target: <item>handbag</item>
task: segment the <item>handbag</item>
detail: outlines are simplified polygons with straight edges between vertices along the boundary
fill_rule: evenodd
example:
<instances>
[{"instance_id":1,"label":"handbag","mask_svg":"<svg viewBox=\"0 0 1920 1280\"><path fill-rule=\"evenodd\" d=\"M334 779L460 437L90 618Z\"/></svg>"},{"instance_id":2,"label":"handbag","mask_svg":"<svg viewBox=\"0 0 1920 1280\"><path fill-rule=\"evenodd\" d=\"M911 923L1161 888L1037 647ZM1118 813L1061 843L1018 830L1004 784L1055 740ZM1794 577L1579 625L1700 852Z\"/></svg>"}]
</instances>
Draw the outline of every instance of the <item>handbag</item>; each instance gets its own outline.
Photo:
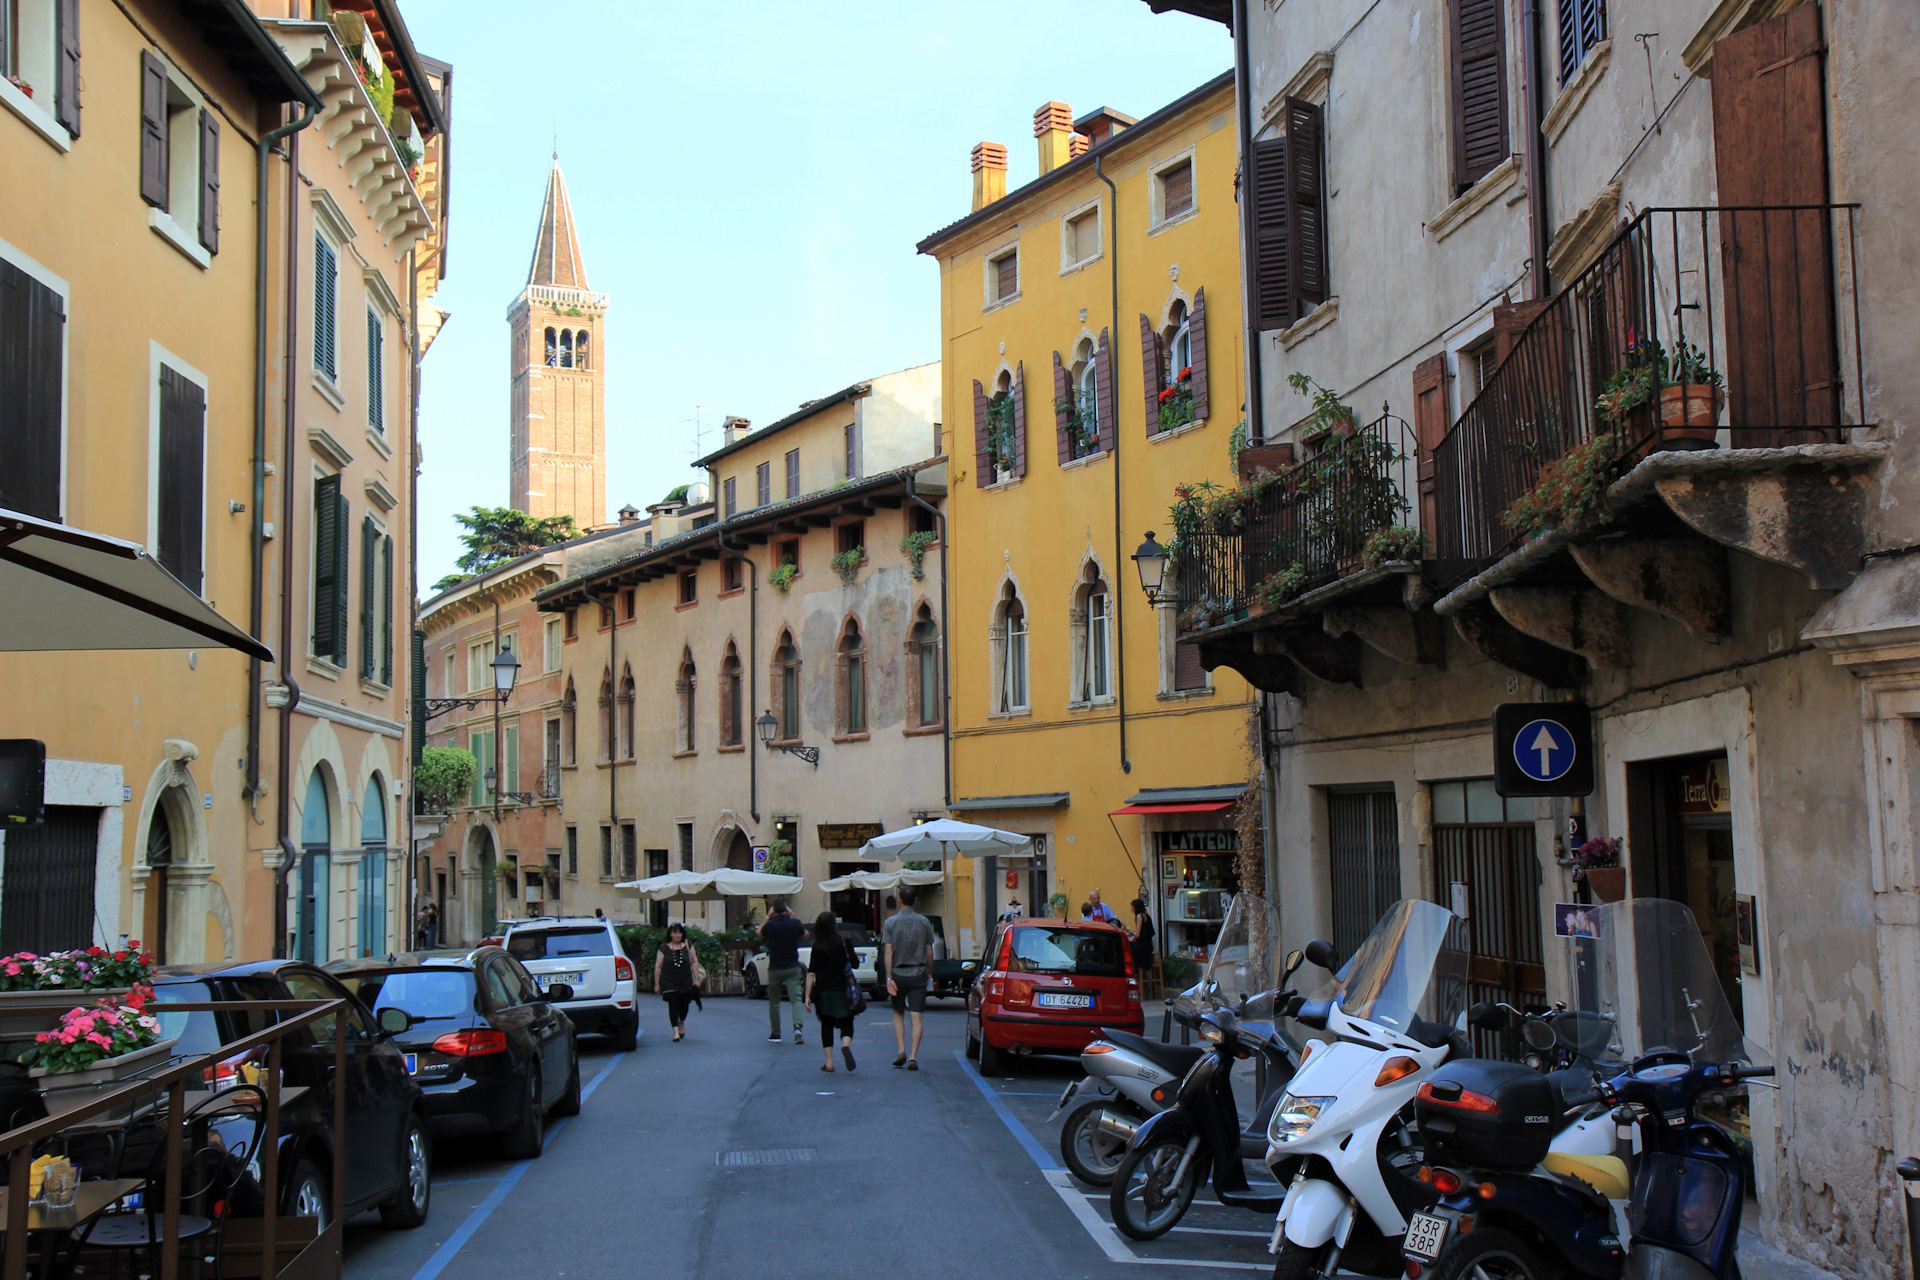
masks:
<instances>
[{"instance_id":1,"label":"handbag","mask_svg":"<svg viewBox=\"0 0 1920 1280\"><path fill-rule=\"evenodd\" d=\"M846 998L850 1016L857 1016L865 1012L868 1004L866 993L859 983L853 966L849 963L845 969L847 984Z\"/></svg>"}]
</instances>

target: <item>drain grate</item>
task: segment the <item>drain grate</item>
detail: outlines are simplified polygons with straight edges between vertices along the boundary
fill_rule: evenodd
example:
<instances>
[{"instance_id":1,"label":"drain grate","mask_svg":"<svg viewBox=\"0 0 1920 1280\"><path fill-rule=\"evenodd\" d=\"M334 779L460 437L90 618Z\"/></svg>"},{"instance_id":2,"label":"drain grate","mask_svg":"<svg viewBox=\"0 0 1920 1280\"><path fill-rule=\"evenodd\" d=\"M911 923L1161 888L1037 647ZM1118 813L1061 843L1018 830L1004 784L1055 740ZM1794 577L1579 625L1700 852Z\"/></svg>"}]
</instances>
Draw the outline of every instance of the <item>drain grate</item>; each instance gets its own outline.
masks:
<instances>
[{"instance_id":1,"label":"drain grate","mask_svg":"<svg viewBox=\"0 0 1920 1280\"><path fill-rule=\"evenodd\" d=\"M726 1151L718 1153L717 1165L721 1167L745 1167L779 1165L812 1162L816 1154L816 1149L811 1147L756 1149Z\"/></svg>"}]
</instances>

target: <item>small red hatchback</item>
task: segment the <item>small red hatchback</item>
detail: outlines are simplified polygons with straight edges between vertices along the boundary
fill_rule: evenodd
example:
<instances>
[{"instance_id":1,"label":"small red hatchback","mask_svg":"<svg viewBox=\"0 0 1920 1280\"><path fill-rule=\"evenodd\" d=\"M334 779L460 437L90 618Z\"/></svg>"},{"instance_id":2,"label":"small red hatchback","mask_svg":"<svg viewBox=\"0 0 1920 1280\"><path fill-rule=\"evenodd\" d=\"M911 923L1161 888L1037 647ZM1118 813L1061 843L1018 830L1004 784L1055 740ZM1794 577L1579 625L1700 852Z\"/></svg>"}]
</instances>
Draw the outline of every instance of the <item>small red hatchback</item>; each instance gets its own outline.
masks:
<instances>
[{"instance_id":1,"label":"small red hatchback","mask_svg":"<svg viewBox=\"0 0 1920 1280\"><path fill-rule=\"evenodd\" d=\"M995 923L971 985L968 1004L967 1051L978 1058L982 1075L999 1075L1009 1054L1043 1053L1077 1055L1107 1027L1143 1033L1144 1019L1128 940L1121 930L1109 924L1024 917Z\"/></svg>"}]
</instances>

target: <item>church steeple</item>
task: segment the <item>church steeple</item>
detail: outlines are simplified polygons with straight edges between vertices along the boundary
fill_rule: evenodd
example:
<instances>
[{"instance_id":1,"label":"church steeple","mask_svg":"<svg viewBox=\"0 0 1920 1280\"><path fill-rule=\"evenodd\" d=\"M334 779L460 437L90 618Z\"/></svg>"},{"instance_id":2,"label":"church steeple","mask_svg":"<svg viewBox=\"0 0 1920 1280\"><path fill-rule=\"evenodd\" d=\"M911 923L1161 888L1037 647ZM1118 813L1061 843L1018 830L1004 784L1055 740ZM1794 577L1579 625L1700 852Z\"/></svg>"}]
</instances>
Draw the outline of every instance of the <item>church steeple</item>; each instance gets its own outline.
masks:
<instances>
[{"instance_id":1,"label":"church steeple","mask_svg":"<svg viewBox=\"0 0 1920 1280\"><path fill-rule=\"evenodd\" d=\"M583 531L605 524L604 352L598 326L608 307L607 295L590 292L565 181L556 155L549 175L526 285L507 313L513 337L509 363L512 371L510 484L512 506L538 518L570 514Z\"/></svg>"}]
</instances>

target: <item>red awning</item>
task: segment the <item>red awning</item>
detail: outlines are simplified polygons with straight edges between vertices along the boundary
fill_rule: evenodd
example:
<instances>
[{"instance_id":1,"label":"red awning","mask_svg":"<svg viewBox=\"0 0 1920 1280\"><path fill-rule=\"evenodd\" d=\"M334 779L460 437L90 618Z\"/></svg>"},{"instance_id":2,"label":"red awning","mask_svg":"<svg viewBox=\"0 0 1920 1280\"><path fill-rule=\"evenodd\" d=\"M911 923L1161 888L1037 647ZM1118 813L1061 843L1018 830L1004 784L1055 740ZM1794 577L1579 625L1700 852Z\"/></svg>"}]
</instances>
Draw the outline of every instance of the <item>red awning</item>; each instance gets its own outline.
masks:
<instances>
[{"instance_id":1,"label":"red awning","mask_svg":"<svg viewBox=\"0 0 1920 1280\"><path fill-rule=\"evenodd\" d=\"M1213 812L1231 808L1234 801L1179 803L1154 803L1132 804L1110 811L1110 815L1139 814L1164 814Z\"/></svg>"}]
</instances>

